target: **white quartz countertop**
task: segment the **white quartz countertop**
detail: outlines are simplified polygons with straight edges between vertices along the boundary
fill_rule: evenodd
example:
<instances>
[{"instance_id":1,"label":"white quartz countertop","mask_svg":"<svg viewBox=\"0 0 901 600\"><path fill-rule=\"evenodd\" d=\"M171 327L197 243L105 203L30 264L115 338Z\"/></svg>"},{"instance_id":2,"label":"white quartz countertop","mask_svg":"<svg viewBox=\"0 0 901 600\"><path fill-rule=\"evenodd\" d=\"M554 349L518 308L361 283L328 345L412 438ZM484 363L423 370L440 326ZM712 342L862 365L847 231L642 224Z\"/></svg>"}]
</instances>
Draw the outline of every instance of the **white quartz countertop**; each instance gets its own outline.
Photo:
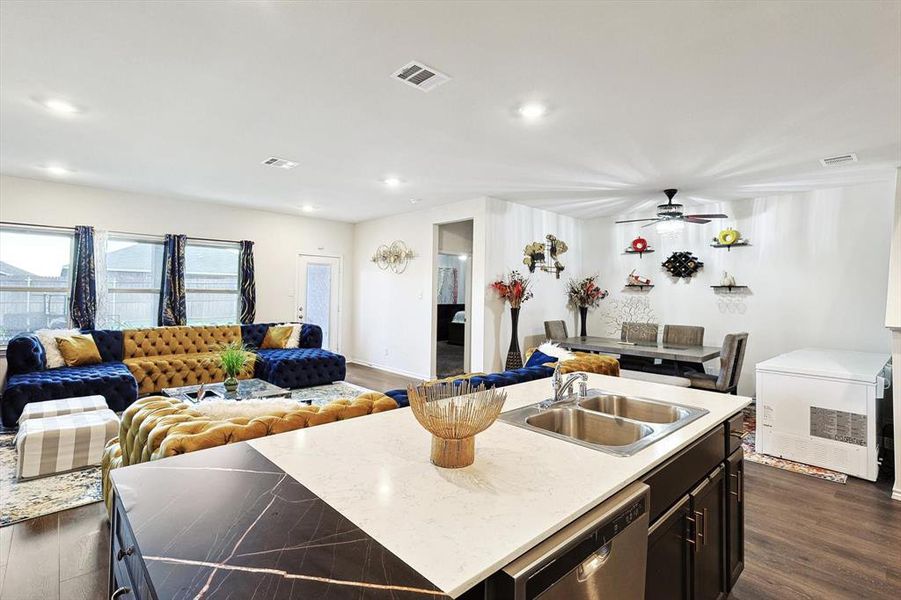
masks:
<instances>
[{"instance_id":1,"label":"white quartz countertop","mask_svg":"<svg viewBox=\"0 0 901 600\"><path fill-rule=\"evenodd\" d=\"M589 386L620 394L639 396L707 409L709 413L630 457L618 457L498 421L476 437L476 457L473 466L455 470L438 468L430 463L430 434L419 425L410 409L402 409L252 440L249 444L449 595L456 597L670 457L750 403L749 398L600 375L589 375ZM507 387L506 411L541 401L551 394L550 378Z\"/></svg>"}]
</instances>

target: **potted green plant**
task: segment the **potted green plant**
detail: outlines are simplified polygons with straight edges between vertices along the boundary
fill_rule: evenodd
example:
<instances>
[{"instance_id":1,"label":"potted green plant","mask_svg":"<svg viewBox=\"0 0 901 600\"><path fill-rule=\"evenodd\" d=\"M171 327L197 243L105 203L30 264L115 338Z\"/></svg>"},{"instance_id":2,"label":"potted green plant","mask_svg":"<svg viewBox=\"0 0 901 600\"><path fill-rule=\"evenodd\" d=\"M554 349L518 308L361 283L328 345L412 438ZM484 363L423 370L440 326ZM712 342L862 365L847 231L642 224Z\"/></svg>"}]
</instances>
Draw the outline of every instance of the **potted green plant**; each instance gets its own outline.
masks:
<instances>
[{"instance_id":1,"label":"potted green plant","mask_svg":"<svg viewBox=\"0 0 901 600\"><path fill-rule=\"evenodd\" d=\"M246 345L238 341L234 341L221 345L217 351L215 359L216 365L223 370L226 376L224 386L227 392L235 392L238 387L238 381L237 377L252 363L255 357L254 353L250 351Z\"/></svg>"}]
</instances>

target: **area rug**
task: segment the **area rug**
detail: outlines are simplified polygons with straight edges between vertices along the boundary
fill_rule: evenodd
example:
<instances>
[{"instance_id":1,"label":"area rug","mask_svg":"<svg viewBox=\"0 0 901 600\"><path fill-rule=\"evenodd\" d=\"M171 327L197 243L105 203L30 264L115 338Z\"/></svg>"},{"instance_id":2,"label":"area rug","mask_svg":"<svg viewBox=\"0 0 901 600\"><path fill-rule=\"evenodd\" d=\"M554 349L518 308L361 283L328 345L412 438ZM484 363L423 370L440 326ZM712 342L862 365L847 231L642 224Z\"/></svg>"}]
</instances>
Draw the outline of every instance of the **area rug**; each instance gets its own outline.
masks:
<instances>
[{"instance_id":1,"label":"area rug","mask_svg":"<svg viewBox=\"0 0 901 600\"><path fill-rule=\"evenodd\" d=\"M0 528L25 520L101 501L102 496L100 467L95 467L67 473L20 482L15 478L17 456L14 442L15 432L0 432ZM299 402L320 405L342 398L351 399L371 390L345 382L338 382L332 384L296 390L290 397Z\"/></svg>"},{"instance_id":2,"label":"area rug","mask_svg":"<svg viewBox=\"0 0 901 600\"><path fill-rule=\"evenodd\" d=\"M756 412L754 407L747 407L744 412L744 434L742 438L742 444L744 451L744 458L748 461L814 477L842 484L846 484L848 476L842 473L826 469L758 453L756 451Z\"/></svg>"}]
</instances>

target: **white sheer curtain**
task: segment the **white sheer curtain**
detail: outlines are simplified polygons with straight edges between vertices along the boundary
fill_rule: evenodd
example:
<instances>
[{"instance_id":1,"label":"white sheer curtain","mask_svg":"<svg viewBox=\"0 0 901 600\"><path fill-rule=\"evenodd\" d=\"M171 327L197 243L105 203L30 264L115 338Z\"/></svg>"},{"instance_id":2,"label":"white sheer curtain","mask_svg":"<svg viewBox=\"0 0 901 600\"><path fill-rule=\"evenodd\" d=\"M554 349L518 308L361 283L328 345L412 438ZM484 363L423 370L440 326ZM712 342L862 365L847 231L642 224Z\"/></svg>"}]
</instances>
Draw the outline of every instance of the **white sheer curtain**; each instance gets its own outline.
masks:
<instances>
[{"instance_id":1,"label":"white sheer curtain","mask_svg":"<svg viewBox=\"0 0 901 600\"><path fill-rule=\"evenodd\" d=\"M96 296L96 305L95 328L100 329L105 328L110 326L109 310L109 295L107 271L107 245L109 236L109 232L105 230L94 229L94 254L95 274Z\"/></svg>"}]
</instances>

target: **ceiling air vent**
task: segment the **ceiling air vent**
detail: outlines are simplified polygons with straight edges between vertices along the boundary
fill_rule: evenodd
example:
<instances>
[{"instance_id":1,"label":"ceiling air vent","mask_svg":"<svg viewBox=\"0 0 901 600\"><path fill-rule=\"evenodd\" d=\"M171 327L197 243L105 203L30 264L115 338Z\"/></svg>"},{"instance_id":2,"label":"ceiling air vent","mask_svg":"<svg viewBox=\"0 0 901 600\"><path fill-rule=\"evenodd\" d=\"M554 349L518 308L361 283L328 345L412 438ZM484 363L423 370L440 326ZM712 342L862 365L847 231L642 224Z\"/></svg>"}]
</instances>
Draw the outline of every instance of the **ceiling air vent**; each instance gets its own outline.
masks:
<instances>
[{"instance_id":1,"label":"ceiling air vent","mask_svg":"<svg viewBox=\"0 0 901 600\"><path fill-rule=\"evenodd\" d=\"M450 77L434 69L423 64L414 61L409 63L391 75L392 78L396 78L409 85L425 92L427 92L450 80Z\"/></svg>"},{"instance_id":2,"label":"ceiling air vent","mask_svg":"<svg viewBox=\"0 0 901 600\"><path fill-rule=\"evenodd\" d=\"M270 157L263 161L262 160L262 164L265 165L283 169L288 170L295 168L298 164L297 162L275 157Z\"/></svg>"},{"instance_id":3,"label":"ceiling air vent","mask_svg":"<svg viewBox=\"0 0 901 600\"><path fill-rule=\"evenodd\" d=\"M820 159L821 165L825 167L831 167L845 164L859 162L856 153L849 153L847 154L834 156Z\"/></svg>"}]
</instances>

